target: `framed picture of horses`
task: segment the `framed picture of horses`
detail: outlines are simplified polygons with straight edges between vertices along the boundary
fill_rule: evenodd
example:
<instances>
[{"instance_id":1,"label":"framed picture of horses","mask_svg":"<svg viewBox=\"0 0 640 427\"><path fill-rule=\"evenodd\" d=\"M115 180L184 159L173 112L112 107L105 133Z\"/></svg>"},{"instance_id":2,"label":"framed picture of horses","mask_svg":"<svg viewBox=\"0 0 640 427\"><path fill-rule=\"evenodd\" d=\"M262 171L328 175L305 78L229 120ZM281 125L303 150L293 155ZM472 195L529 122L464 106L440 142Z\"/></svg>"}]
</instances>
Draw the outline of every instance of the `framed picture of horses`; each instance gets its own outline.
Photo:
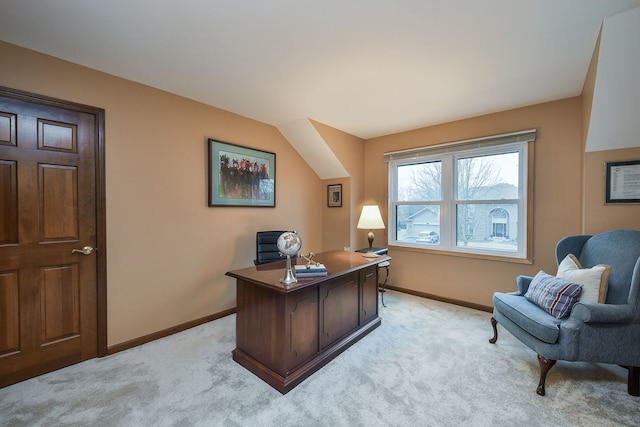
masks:
<instances>
[{"instance_id":1,"label":"framed picture of horses","mask_svg":"<svg viewBox=\"0 0 640 427\"><path fill-rule=\"evenodd\" d=\"M215 140L208 138L209 174L209 206L236 206L259 207L275 207L275 196L276 184L275 180L276 166L276 157L275 153L268 152Z\"/></svg>"}]
</instances>

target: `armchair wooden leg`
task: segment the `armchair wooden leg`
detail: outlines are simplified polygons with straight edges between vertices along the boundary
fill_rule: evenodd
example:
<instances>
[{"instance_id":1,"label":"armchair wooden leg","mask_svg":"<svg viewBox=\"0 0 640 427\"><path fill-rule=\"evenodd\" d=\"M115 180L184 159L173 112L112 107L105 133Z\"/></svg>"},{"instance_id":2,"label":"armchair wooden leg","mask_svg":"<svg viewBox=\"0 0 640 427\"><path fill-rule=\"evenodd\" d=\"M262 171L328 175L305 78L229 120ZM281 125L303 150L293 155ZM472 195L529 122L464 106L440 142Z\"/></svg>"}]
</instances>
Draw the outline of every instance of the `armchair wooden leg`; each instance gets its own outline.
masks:
<instances>
[{"instance_id":1,"label":"armchair wooden leg","mask_svg":"<svg viewBox=\"0 0 640 427\"><path fill-rule=\"evenodd\" d=\"M536 393L541 396L545 396L545 383L547 374L550 369L556 364L556 360L548 359L539 355L537 355L540 367L540 379L539 384L537 388Z\"/></svg>"},{"instance_id":2,"label":"armchair wooden leg","mask_svg":"<svg viewBox=\"0 0 640 427\"><path fill-rule=\"evenodd\" d=\"M498 336L497 335L497 321L493 316L491 319L492 328L493 326L494 336L488 341L493 344L497 341Z\"/></svg>"},{"instance_id":3,"label":"armchair wooden leg","mask_svg":"<svg viewBox=\"0 0 640 427\"><path fill-rule=\"evenodd\" d=\"M640 367L636 367L628 366L628 394L634 396L640 396Z\"/></svg>"}]
</instances>

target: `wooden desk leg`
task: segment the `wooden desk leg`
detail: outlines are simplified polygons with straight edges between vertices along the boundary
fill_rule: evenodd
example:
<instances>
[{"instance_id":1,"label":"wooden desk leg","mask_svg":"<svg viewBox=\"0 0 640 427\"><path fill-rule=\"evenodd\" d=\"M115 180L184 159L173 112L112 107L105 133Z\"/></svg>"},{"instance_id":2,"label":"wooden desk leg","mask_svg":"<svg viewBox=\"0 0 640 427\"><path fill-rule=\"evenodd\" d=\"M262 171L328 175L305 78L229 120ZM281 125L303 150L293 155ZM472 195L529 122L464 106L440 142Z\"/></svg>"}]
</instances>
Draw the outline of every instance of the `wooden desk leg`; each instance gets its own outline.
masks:
<instances>
[{"instance_id":1,"label":"wooden desk leg","mask_svg":"<svg viewBox=\"0 0 640 427\"><path fill-rule=\"evenodd\" d=\"M383 283L379 283L379 291L381 294L381 300L383 307L387 307L386 306L384 302L384 294L386 291L386 287L389 276L389 267L388 265L384 266L386 273L385 278Z\"/></svg>"}]
</instances>

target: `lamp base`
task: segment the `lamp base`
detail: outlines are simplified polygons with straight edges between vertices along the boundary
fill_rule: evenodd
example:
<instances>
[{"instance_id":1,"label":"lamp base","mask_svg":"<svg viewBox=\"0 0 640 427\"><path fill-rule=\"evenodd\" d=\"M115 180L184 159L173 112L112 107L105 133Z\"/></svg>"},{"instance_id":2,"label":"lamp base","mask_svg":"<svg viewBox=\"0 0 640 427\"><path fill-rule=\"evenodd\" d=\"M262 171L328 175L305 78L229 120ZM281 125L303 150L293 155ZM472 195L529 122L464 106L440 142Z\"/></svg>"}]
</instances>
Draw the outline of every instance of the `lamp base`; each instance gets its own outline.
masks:
<instances>
[{"instance_id":1,"label":"lamp base","mask_svg":"<svg viewBox=\"0 0 640 427\"><path fill-rule=\"evenodd\" d=\"M379 257L379 255L371 251L365 252L367 253L362 254L363 257L370 258L375 258Z\"/></svg>"},{"instance_id":2,"label":"lamp base","mask_svg":"<svg viewBox=\"0 0 640 427\"><path fill-rule=\"evenodd\" d=\"M373 252L372 246L373 248L374 235L373 231L369 230L368 236L369 250L361 256L368 258L375 258L379 257L379 255Z\"/></svg>"}]
</instances>

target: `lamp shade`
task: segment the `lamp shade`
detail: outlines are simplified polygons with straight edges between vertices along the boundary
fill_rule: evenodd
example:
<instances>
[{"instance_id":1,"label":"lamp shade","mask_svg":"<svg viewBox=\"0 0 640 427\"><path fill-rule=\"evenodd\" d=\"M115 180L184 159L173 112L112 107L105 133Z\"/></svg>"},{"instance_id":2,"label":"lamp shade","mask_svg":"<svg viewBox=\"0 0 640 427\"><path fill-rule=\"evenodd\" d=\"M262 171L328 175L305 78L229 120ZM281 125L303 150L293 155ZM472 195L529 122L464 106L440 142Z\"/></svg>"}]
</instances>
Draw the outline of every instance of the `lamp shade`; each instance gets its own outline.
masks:
<instances>
[{"instance_id":1,"label":"lamp shade","mask_svg":"<svg viewBox=\"0 0 640 427\"><path fill-rule=\"evenodd\" d=\"M358 229L384 229L385 227L380 211L377 205L364 205L357 226Z\"/></svg>"}]
</instances>

